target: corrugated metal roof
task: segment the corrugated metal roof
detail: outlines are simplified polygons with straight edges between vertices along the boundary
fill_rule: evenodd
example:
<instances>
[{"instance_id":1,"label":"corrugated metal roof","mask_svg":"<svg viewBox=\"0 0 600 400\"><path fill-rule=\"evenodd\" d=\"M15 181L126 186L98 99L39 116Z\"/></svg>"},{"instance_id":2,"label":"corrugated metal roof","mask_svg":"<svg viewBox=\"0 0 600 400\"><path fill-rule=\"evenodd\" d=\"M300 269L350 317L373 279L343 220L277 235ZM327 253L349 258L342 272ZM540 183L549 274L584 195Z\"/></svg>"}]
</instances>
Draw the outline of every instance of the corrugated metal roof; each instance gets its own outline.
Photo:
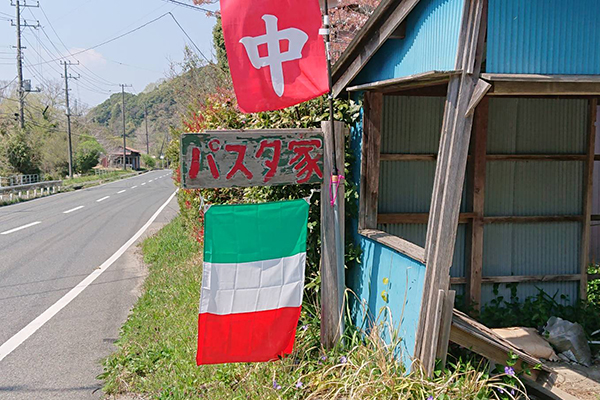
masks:
<instances>
[{"instance_id":1,"label":"corrugated metal roof","mask_svg":"<svg viewBox=\"0 0 600 400\"><path fill-rule=\"evenodd\" d=\"M600 20L597 14L598 0L579 0L575 1L555 0L489 0L487 56L487 72L502 73L578 74L600 74Z\"/></svg>"},{"instance_id":2,"label":"corrugated metal roof","mask_svg":"<svg viewBox=\"0 0 600 400\"><path fill-rule=\"evenodd\" d=\"M584 99L536 99L514 98L491 98L489 110L488 137L487 149L489 154L586 154L588 129L587 120L589 109L588 101Z\"/></svg>"},{"instance_id":3,"label":"corrugated metal roof","mask_svg":"<svg viewBox=\"0 0 600 400\"><path fill-rule=\"evenodd\" d=\"M458 46L458 39L462 18L464 0L421 0L420 2L406 19L406 37L402 39L388 39L355 79L351 85L373 82L435 70L442 71L454 70L455 66Z\"/></svg>"}]
</instances>

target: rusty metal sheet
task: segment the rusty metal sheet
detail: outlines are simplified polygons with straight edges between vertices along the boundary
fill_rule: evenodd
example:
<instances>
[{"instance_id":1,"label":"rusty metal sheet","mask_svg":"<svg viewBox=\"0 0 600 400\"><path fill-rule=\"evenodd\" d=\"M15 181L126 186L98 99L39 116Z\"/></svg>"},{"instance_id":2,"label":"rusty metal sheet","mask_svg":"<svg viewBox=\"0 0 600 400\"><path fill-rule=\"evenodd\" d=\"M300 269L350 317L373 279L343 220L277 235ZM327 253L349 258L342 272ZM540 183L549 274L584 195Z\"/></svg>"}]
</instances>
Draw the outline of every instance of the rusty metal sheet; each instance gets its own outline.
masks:
<instances>
[{"instance_id":1,"label":"rusty metal sheet","mask_svg":"<svg viewBox=\"0 0 600 400\"><path fill-rule=\"evenodd\" d=\"M204 133L183 134L181 141L182 186L187 189L208 188L221 188L320 183L323 177L323 151L324 143L322 130L313 129L286 129L280 130L228 131L211 131Z\"/></svg>"}]
</instances>

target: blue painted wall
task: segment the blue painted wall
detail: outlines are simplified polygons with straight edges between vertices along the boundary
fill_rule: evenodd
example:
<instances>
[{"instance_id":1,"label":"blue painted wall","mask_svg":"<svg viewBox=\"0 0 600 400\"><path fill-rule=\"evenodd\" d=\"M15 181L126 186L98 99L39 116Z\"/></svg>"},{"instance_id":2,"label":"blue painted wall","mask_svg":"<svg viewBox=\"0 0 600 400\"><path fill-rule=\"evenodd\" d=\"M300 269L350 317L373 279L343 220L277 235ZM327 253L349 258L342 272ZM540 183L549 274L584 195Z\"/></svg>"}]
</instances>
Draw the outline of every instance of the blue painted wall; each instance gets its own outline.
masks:
<instances>
[{"instance_id":1,"label":"blue painted wall","mask_svg":"<svg viewBox=\"0 0 600 400\"><path fill-rule=\"evenodd\" d=\"M489 0L487 72L498 73L512 73L569 74L600 74L600 19L598 15L598 0Z\"/></svg>"},{"instance_id":2,"label":"blue painted wall","mask_svg":"<svg viewBox=\"0 0 600 400\"><path fill-rule=\"evenodd\" d=\"M403 340L396 349L398 355L402 357L405 367L410 367L414 351L416 331L420 312L425 273L425 265L365 237L360 237L359 243L363 251L361 264L353 267L348 273L348 284L358 297L353 300L353 312L356 325L367 331L374 323L382 327L382 336L389 344L395 335ZM381 295L384 290L387 294L387 300ZM388 283L384 284L384 278L388 279Z\"/></svg>"},{"instance_id":3,"label":"blue painted wall","mask_svg":"<svg viewBox=\"0 0 600 400\"><path fill-rule=\"evenodd\" d=\"M409 15L406 21L406 37L402 39L390 39L382 46L357 77L351 85L361 84L410 75L435 70L454 70L457 56L458 40L464 4L464 0L422 0Z\"/></svg>"}]
</instances>

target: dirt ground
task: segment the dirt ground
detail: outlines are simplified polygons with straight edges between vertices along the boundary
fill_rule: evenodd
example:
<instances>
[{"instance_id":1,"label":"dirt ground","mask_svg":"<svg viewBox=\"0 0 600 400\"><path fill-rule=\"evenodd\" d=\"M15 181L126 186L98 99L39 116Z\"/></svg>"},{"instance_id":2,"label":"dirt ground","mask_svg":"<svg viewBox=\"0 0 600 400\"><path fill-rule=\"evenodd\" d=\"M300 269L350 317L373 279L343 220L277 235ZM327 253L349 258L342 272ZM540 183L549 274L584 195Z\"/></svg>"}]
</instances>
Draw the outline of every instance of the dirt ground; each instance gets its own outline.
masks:
<instances>
[{"instance_id":1,"label":"dirt ground","mask_svg":"<svg viewBox=\"0 0 600 400\"><path fill-rule=\"evenodd\" d=\"M582 400L600 400L600 365L597 363L589 368L583 366L566 363L545 363L559 374L556 383L556 387Z\"/></svg>"}]
</instances>

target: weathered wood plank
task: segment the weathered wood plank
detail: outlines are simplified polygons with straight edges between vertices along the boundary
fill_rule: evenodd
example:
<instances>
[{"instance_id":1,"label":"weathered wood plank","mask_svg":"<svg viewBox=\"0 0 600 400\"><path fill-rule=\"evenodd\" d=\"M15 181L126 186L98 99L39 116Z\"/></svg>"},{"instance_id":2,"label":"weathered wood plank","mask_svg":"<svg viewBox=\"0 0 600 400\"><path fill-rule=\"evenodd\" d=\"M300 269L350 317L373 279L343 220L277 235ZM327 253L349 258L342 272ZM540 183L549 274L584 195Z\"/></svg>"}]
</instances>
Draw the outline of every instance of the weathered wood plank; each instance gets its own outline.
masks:
<instances>
[{"instance_id":1,"label":"weathered wood plank","mask_svg":"<svg viewBox=\"0 0 600 400\"><path fill-rule=\"evenodd\" d=\"M418 87L438 85L449 81L450 77L461 73L463 71L429 71L427 72L396 78L353 86L346 89L348 92L363 91L374 91L391 92Z\"/></svg>"},{"instance_id":2,"label":"weathered wood plank","mask_svg":"<svg viewBox=\"0 0 600 400\"><path fill-rule=\"evenodd\" d=\"M337 247L334 232L334 217L333 208L330 203L331 199L329 190L333 168L333 137L331 133L329 122L323 122L322 126L325 134L324 156L324 179L321 190L321 233L322 237L321 252L321 342L325 348L330 348L335 345L341 337L343 326L343 302L345 287L345 280L344 265L337 266ZM345 161L344 145L345 141L345 128L343 123L337 121L335 125L337 166L339 173L343 174ZM344 185L340 184L338 191L340 223L341 243L343 252L345 218Z\"/></svg>"},{"instance_id":3,"label":"weathered wood plank","mask_svg":"<svg viewBox=\"0 0 600 400\"><path fill-rule=\"evenodd\" d=\"M479 310L481 302L481 283L483 267L484 231L484 223L486 168L487 136L488 128L489 106L489 99L485 97L475 111L474 130L473 163L473 196L472 201L475 217L472 221L471 230L471 249L470 262L467 271L467 303L469 307L475 310Z\"/></svg>"},{"instance_id":4,"label":"weathered wood plank","mask_svg":"<svg viewBox=\"0 0 600 400\"><path fill-rule=\"evenodd\" d=\"M441 318L440 332L437 347L436 358L440 359L442 368L445 368L447 360L448 351L453 314L454 305L456 296L456 291L450 290L445 297L442 315Z\"/></svg>"},{"instance_id":5,"label":"weathered wood plank","mask_svg":"<svg viewBox=\"0 0 600 400\"><path fill-rule=\"evenodd\" d=\"M429 217L429 213L385 213L383 214L378 214L377 221L378 224L427 224ZM475 217L475 213L461 213L459 217L459 224L464 224L468 223Z\"/></svg>"},{"instance_id":6,"label":"weathered wood plank","mask_svg":"<svg viewBox=\"0 0 600 400\"><path fill-rule=\"evenodd\" d=\"M583 154L488 154L486 158L489 161L587 161L587 155Z\"/></svg>"},{"instance_id":7,"label":"weathered wood plank","mask_svg":"<svg viewBox=\"0 0 600 400\"><path fill-rule=\"evenodd\" d=\"M333 94L336 98L352 80L357 76L360 71L373 56L377 51L395 31L419 2L419 0L402 0L397 5L383 23L376 33L371 36L366 44L361 48L359 53L344 71L340 77L336 79L333 89Z\"/></svg>"},{"instance_id":8,"label":"weathered wood plank","mask_svg":"<svg viewBox=\"0 0 600 400\"><path fill-rule=\"evenodd\" d=\"M481 282L485 284L504 283L512 283L535 282L560 282L577 281L581 280L581 274L571 274L569 275L543 275L521 276L490 276L481 278ZM467 278L451 278L451 284L456 285L467 284Z\"/></svg>"},{"instance_id":9,"label":"weathered wood plank","mask_svg":"<svg viewBox=\"0 0 600 400\"><path fill-rule=\"evenodd\" d=\"M379 93L373 93L369 92L365 94L364 107L364 125L362 142L363 144L361 170L361 183L359 222L359 229L372 229L376 228L377 222L377 215L379 188L380 154L381 142L381 128L383 113L383 95Z\"/></svg>"},{"instance_id":10,"label":"weathered wood plank","mask_svg":"<svg viewBox=\"0 0 600 400\"><path fill-rule=\"evenodd\" d=\"M551 215L547 216L502 216L484 217L483 220L484 224L518 223L524 224L527 223L540 223L563 222L577 222L582 221L586 218L581 215L566 215L554 216Z\"/></svg>"},{"instance_id":11,"label":"weathered wood plank","mask_svg":"<svg viewBox=\"0 0 600 400\"><path fill-rule=\"evenodd\" d=\"M184 134L181 140L181 171L182 185L185 189L244 187L312 183L321 183L323 178L323 133L319 130L296 129L298 130L242 131L215 131L204 133Z\"/></svg>"},{"instance_id":12,"label":"weathered wood plank","mask_svg":"<svg viewBox=\"0 0 600 400\"><path fill-rule=\"evenodd\" d=\"M563 82L586 83L600 83L600 76L596 75L555 75L533 74L511 74L489 73L482 73L481 78L489 81L528 82Z\"/></svg>"},{"instance_id":13,"label":"weathered wood plank","mask_svg":"<svg viewBox=\"0 0 600 400\"><path fill-rule=\"evenodd\" d=\"M379 230L373 229L365 229L359 231L359 234L370 239L388 247L411 258L416 261L424 263L424 249L417 245L406 240Z\"/></svg>"},{"instance_id":14,"label":"weathered wood plank","mask_svg":"<svg viewBox=\"0 0 600 400\"><path fill-rule=\"evenodd\" d=\"M424 348L424 354L422 358L423 367L428 375L432 374L435 367L435 362L438 346L440 329L442 322L442 317L446 295L446 290L439 289L436 298L435 307L432 314L433 320L433 330L435 334L432 339Z\"/></svg>"},{"instance_id":15,"label":"weathered wood plank","mask_svg":"<svg viewBox=\"0 0 600 400\"><path fill-rule=\"evenodd\" d=\"M450 284L449 271L452 261L456 239L462 192L466 169L473 118L465 115L479 77L483 53L484 42L487 26L487 0L470 0L468 14L464 19L459 40L459 48L465 50L456 57L460 64L455 69L465 71L471 67L467 64L473 59L473 74L464 73L459 77L453 77L450 82L438 161L436 167L436 172L426 244L426 260L427 268L415 350L415 356L420 359L424 354L424 344L430 342L438 334L434 330L435 322L434 307L437 290L447 290ZM470 55L474 50L477 54L474 58Z\"/></svg>"},{"instance_id":16,"label":"weathered wood plank","mask_svg":"<svg viewBox=\"0 0 600 400\"><path fill-rule=\"evenodd\" d=\"M553 96L557 95L568 96L595 96L600 95L600 82L591 83L585 82L533 82L521 81L517 82L501 81L496 81L488 94L492 96Z\"/></svg>"},{"instance_id":17,"label":"weathered wood plank","mask_svg":"<svg viewBox=\"0 0 600 400\"><path fill-rule=\"evenodd\" d=\"M474 113L476 108L483 99L491 87L491 84L483 80L479 79L476 86L472 97L465 115L467 117Z\"/></svg>"},{"instance_id":18,"label":"weathered wood plank","mask_svg":"<svg viewBox=\"0 0 600 400\"><path fill-rule=\"evenodd\" d=\"M389 161L436 161L438 155L434 154L398 154L382 153L380 156L380 162Z\"/></svg>"},{"instance_id":19,"label":"weathered wood plank","mask_svg":"<svg viewBox=\"0 0 600 400\"><path fill-rule=\"evenodd\" d=\"M583 197L583 208L584 218L582 226L582 237L580 254L581 258L580 262L581 266L580 299L587 299L587 273L589 261L589 255L591 236L591 217L593 205L593 181L595 154L596 126L598 101L595 97L589 101L588 134L587 160L586 160L583 186L584 190Z\"/></svg>"}]
</instances>

